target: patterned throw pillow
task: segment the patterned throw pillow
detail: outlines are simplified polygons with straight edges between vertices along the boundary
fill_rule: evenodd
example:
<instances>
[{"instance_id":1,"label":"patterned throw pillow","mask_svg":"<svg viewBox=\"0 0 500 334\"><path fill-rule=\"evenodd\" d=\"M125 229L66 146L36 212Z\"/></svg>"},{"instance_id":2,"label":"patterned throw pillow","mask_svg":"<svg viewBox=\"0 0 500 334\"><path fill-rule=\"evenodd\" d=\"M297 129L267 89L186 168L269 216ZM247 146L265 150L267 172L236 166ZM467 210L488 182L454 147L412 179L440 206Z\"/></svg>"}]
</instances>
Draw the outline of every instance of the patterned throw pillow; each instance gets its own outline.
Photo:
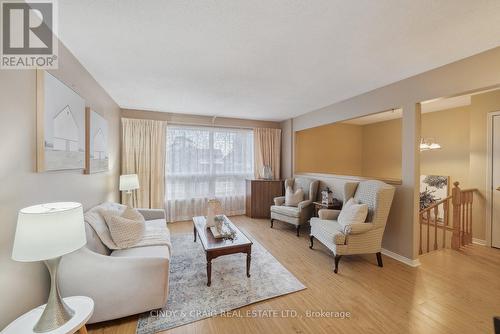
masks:
<instances>
[{"instance_id":1,"label":"patterned throw pillow","mask_svg":"<svg viewBox=\"0 0 500 334\"><path fill-rule=\"evenodd\" d=\"M145 227L145 219L137 210L127 207L121 215L117 214L116 211L110 211L102 212L107 224L112 238L115 244L121 249L130 247L138 243L144 235Z\"/></svg>"},{"instance_id":2,"label":"patterned throw pillow","mask_svg":"<svg viewBox=\"0 0 500 334\"><path fill-rule=\"evenodd\" d=\"M344 205L339 215L337 220L340 225L344 228L350 225L357 223L364 223L366 219L368 212L368 205L364 204L360 204L356 203L354 199L350 198Z\"/></svg>"},{"instance_id":3,"label":"patterned throw pillow","mask_svg":"<svg viewBox=\"0 0 500 334\"><path fill-rule=\"evenodd\" d=\"M121 217L132 220L140 221L144 221L145 220L142 214L136 209L129 207L127 207L121 215Z\"/></svg>"},{"instance_id":4,"label":"patterned throw pillow","mask_svg":"<svg viewBox=\"0 0 500 334\"><path fill-rule=\"evenodd\" d=\"M304 193L302 188L298 188L294 193L292 187L287 187L285 193L285 206L290 206L297 207L298 203L299 203L304 200Z\"/></svg>"}]
</instances>

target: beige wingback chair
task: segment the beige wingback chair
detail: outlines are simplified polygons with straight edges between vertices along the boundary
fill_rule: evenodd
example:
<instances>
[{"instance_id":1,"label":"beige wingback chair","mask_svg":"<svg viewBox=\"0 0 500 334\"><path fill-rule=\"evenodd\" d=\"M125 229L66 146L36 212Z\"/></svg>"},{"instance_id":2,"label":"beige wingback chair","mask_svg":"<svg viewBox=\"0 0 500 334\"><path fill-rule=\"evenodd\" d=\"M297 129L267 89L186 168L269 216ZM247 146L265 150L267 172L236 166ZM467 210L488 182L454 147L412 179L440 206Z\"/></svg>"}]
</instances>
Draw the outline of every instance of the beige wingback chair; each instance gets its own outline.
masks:
<instances>
[{"instance_id":1,"label":"beige wingback chair","mask_svg":"<svg viewBox=\"0 0 500 334\"><path fill-rule=\"evenodd\" d=\"M360 182L353 197L359 203L368 204L368 214L364 223L357 223L343 227L336 221L341 210L331 210L323 209L319 211L319 218L311 218L310 248L313 249L313 241L315 237L318 240L333 252L335 256L334 265L335 263L334 272L338 273L338 266L341 256L346 255L370 253L376 253L378 265L382 268L381 245L382 239L390 209L395 191L394 187L383 182L375 180L369 180Z\"/></svg>"},{"instance_id":2,"label":"beige wingback chair","mask_svg":"<svg viewBox=\"0 0 500 334\"><path fill-rule=\"evenodd\" d=\"M296 229L297 236L299 236L299 232L301 225L305 224L311 218L313 211L313 207L312 202L316 200L319 182L320 181L309 178L303 177L295 177L297 178L285 179L285 189L291 186L294 192L297 188L302 188L304 195L304 200L299 203L297 207L288 206L284 206L285 200L284 196L274 198L275 205L271 206L271 227L272 229L274 220L282 221L294 225Z\"/></svg>"}]
</instances>

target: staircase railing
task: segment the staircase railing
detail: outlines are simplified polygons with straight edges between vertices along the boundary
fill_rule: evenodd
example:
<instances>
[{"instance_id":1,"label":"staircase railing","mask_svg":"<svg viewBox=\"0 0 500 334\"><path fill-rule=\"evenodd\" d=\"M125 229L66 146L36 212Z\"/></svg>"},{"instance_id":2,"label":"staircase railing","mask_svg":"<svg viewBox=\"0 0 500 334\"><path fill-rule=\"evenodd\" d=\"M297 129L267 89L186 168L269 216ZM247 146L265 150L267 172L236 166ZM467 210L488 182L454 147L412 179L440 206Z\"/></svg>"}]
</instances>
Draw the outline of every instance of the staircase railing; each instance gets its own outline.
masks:
<instances>
[{"instance_id":1,"label":"staircase railing","mask_svg":"<svg viewBox=\"0 0 500 334\"><path fill-rule=\"evenodd\" d=\"M421 210L419 214L419 254L447 247L447 235L451 233L451 240L450 245L452 249L458 249L462 246L472 243L472 224L473 194L478 189L467 189L461 190L459 187L459 182L454 182L454 187L451 195Z\"/></svg>"}]
</instances>

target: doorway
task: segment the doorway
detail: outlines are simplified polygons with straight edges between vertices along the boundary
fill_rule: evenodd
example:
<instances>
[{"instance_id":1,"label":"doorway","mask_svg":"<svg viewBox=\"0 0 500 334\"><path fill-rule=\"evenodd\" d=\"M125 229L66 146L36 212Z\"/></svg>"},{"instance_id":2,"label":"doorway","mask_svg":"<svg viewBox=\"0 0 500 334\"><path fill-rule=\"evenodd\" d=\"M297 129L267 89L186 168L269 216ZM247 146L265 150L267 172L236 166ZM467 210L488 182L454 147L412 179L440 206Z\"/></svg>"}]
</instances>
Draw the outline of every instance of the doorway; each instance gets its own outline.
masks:
<instances>
[{"instance_id":1,"label":"doorway","mask_svg":"<svg viewBox=\"0 0 500 334\"><path fill-rule=\"evenodd\" d=\"M500 111L494 112L488 114L488 128L489 132L488 141L488 184L487 188L489 201L489 216L491 239L491 247L500 248Z\"/></svg>"}]
</instances>

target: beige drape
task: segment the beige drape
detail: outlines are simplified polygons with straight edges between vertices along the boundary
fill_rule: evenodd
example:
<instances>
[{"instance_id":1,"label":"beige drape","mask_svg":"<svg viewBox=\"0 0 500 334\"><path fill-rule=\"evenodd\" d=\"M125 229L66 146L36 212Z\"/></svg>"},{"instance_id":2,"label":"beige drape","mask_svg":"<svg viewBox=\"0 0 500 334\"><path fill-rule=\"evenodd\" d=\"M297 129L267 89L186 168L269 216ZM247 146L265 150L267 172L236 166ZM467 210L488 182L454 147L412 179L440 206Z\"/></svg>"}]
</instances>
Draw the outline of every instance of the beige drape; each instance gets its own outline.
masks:
<instances>
[{"instance_id":1,"label":"beige drape","mask_svg":"<svg viewBox=\"0 0 500 334\"><path fill-rule=\"evenodd\" d=\"M148 208L164 208L165 184L166 142L166 135L167 123L163 121L122 118L122 159L121 174L138 174L140 188L131 194L122 193L122 203L133 207Z\"/></svg>"},{"instance_id":2,"label":"beige drape","mask_svg":"<svg viewBox=\"0 0 500 334\"><path fill-rule=\"evenodd\" d=\"M281 129L261 128L254 128L254 173L256 178L263 178L264 176L262 170L265 165L271 166L274 179L279 179L280 177L281 144Z\"/></svg>"}]
</instances>

